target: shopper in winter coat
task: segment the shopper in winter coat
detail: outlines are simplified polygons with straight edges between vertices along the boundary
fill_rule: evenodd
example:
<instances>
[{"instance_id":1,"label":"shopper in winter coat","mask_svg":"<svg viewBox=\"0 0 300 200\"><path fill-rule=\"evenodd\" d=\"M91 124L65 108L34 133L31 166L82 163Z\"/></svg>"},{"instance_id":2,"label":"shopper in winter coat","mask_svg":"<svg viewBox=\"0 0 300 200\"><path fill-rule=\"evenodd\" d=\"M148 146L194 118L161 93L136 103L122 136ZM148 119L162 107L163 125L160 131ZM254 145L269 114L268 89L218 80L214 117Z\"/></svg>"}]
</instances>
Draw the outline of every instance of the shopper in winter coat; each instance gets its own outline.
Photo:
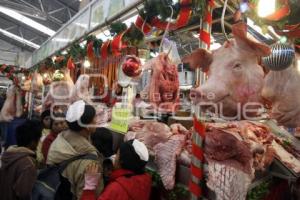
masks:
<instances>
[{"instance_id":1,"label":"shopper in winter coat","mask_svg":"<svg viewBox=\"0 0 300 200\"><path fill-rule=\"evenodd\" d=\"M98 158L97 161L93 160L82 159L76 160L69 164L66 168L62 173L62 176L66 178L70 183L71 187L71 191L73 195L74 199L80 199L84 185L84 176L86 167L90 164L95 163L101 170L102 156L98 152L94 146L90 142L90 138L91 134L95 132L94 124L96 112L93 106L89 105L83 101L79 100L70 105L67 112L66 116L66 120L68 124L69 129L60 133L55 140L51 145L49 150L47 160L47 164L50 165L61 163L76 156L88 154L93 154L99 157ZM100 185L98 188L97 193L100 193L102 189L102 179L98 181Z\"/></svg>"},{"instance_id":2,"label":"shopper in winter coat","mask_svg":"<svg viewBox=\"0 0 300 200\"><path fill-rule=\"evenodd\" d=\"M122 144L118 153L116 157L115 165L116 169L112 173L110 182L101 195L97 199L94 192L97 186L97 181L100 176L97 166L91 165L87 167L85 178L85 184L84 191L82 195L81 200L96 200L94 199L103 200L148 200L150 196L151 188L151 176L144 172L145 166L149 158L148 150L145 145L137 140L131 140Z\"/></svg>"},{"instance_id":3,"label":"shopper in winter coat","mask_svg":"<svg viewBox=\"0 0 300 200\"><path fill-rule=\"evenodd\" d=\"M46 160L43 156L42 151L42 144L44 140L48 135L50 132L51 113L50 110L46 110L42 112L41 116L40 116L43 127L42 135L39 142L36 153L37 155L37 160L40 166L44 164Z\"/></svg>"},{"instance_id":4,"label":"shopper in winter coat","mask_svg":"<svg viewBox=\"0 0 300 200\"><path fill-rule=\"evenodd\" d=\"M50 132L44 140L42 144L42 152L45 162L46 162L49 149L54 140L56 139L57 135L65 129L65 122L63 113L54 113L54 115L52 119L51 117L50 123L50 127L51 131Z\"/></svg>"},{"instance_id":5,"label":"shopper in winter coat","mask_svg":"<svg viewBox=\"0 0 300 200\"><path fill-rule=\"evenodd\" d=\"M7 151L3 153L3 155L1 159L2 165L0 169L0 200L30 200L33 186L36 180L37 175L36 162L35 158L36 156L35 152L39 141L41 136L42 128L42 124L38 121L32 120L28 120L18 127L17 126L16 134L17 146L13 146L9 147Z\"/></svg>"}]
</instances>

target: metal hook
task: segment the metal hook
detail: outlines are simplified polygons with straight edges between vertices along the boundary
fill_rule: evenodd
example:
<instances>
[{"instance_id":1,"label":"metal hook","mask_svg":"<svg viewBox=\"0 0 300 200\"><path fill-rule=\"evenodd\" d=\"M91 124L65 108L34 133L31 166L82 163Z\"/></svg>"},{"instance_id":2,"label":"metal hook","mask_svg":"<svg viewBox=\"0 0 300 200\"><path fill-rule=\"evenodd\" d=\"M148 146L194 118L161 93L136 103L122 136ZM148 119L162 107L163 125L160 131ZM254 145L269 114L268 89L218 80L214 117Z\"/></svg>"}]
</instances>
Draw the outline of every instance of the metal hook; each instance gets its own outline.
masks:
<instances>
[{"instance_id":1,"label":"metal hook","mask_svg":"<svg viewBox=\"0 0 300 200\"><path fill-rule=\"evenodd\" d=\"M225 0L222 12L221 21L221 26L223 34L225 37L228 42L229 40L229 39L226 33L224 25L225 18L225 14L227 6L228 0Z\"/></svg>"},{"instance_id":2,"label":"metal hook","mask_svg":"<svg viewBox=\"0 0 300 200\"><path fill-rule=\"evenodd\" d=\"M162 38L159 49L159 52L161 52L163 42L166 37L168 33L169 28L171 21L171 19L168 23L165 31ZM172 6L168 6L170 9L171 7L171 14L170 18L172 19L173 17L174 11Z\"/></svg>"},{"instance_id":3,"label":"metal hook","mask_svg":"<svg viewBox=\"0 0 300 200\"><path fill-rule=\"evenodd\" d=\"M144 34L144 27L146 23L147 19L147 17L146 17L142 25L141 30Z\"/></svg>"}]
</instances>

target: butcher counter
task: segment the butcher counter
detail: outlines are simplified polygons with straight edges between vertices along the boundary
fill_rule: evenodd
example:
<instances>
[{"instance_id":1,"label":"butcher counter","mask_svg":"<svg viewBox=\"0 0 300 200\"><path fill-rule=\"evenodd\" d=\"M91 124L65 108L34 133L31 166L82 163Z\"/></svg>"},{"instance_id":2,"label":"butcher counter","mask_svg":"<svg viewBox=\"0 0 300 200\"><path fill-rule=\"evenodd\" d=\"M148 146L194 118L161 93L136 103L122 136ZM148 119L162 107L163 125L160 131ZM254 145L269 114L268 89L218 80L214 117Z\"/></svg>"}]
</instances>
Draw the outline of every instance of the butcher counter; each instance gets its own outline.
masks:
<instances>
[{"instance_id":1,"label":"butcher counter","mask_svg":"<svg viewBox=\"0 0 300 200\"><path fill-rule=\"evenodd\" d=\"M276 158L274 161L265 172L256 172L255 177L256 177L249 189L249 191L256 187L262 183L272 179L274 177L287 180L290 184L294 182L298 179L300 174L296 174L278 160ZM178 163L176 169L176 177L175 175L176 184L179 184L185 187L187 191L190 178L190 171L189 167ZM167 121L169 125L175 123L179 123L183 125L187 128L189 128L192 126L192 122L191 118L185 117L169 117ZM115 153L124 139L124 134L111 130L113 137L113 149ZM146 169L156 172L157 168L154 162L154 158L151 157ZM281 134L288 134L286 133L282 133L282 130L277 127L271 122L268 121L264 123L267 124L274 133L281 131ZM210 199L214 199L210 193ZM148 119L153 120L153 117ZM300 142L297 140L293 142ZM205 166L205 171L207 171Z\"/></svg>"}]
</instances>

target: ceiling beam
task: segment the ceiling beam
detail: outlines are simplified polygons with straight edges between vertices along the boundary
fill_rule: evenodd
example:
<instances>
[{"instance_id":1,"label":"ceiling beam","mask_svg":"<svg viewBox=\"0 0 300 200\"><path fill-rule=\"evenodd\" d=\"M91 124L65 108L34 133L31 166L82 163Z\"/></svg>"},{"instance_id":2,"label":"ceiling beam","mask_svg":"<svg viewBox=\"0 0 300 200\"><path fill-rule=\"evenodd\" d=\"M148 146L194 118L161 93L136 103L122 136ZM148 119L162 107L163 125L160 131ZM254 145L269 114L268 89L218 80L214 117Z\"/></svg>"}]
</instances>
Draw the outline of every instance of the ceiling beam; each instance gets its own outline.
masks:
<instances>
[{"instance_id":1,"label":"ceiling beam","mask_svg":"<svg viewBox=\"0 0 300 200\"><path fill-rule=\"evenodd\" d=\"M69 15L69 19L73 18L72 17L72 15L70 9L68 7L67 11Z\"/></svg>"},{"instance_id":2,"label":"ceiling beam","mask_svg":"<svg viewBox=\"0 0 300 200\"><path fill-rule=\"evenodd\" d=\"M37 37L35 37L31 39L28 40L32 42L35 40L39 38L40 37L35 36Z\"/></svg>"},{"instance_id":3,"label":"ceiling beam","mask_svg":"<svg viewBox=\"0 0 300 200\"><path fill-rule=\"evenodd\" d=\"M35 49L21 42L15 40L11 38L0 33L0 39L3 40L11 45L12 45L18 48L28 50L26 51L33 52Z\"/></svg>"},{"instance_id":4,"label":"ceiling beam","mask_svg":"<svg viewBox=\"0 0 300 200\"><path fill-rule=\"evenodd\" d=\"M59 0L55 0L53 1L61 5L62 6L63 6L70 9L70 11L74 12L72 13L76 13L79 12L75 10L63 2L62 2Z\"/></svg>"},{"instance_id":5,"label":"ceiling beam","mask_svg":"<svg viewBox=\"0 0 300 200\"><path fill-rule=\"evenodd\" d=\"M16 25L12 25L14 26L11 26L7 28L3 29L7 31L12 30L16 28L18 28L18 26Z\"/></svg>"},{"instance_id":6,"label":"ceiling beam","mask_svg":"<svg viewBox=\"0 0 300 200\"><path fill-rule=\"evenodd\" d=\"M65 24L59 19L57 19L57 18L50 15L48 15L48 19L53 22L61 26L61 25Z\"/></svg>"},{"instance_id":7,"label":"ceiling beam","mask_svg":"<svg viewBox=\"0 0 300 200\"><path fill-rule=\"evenodd\" d=\"M59 12L67 8L63 7L62 7L57 9L56 9L48 12L49 15L51 15L55 13Z\"/></svg>"},{"instance_id":8,"label":"ceiling beam","mask_svg":"<svg viewBox=\"0 0 300 200\"><path fill-rule=\"evenodd\" d=\"M45 12L44 6L42 0L39 0L40 7L42 12Z\"/></svg>"},{"instance_id":9,"label":"ceiling beam","mask_svg":"<svg viewBox=\"0 0 300 200\"><path fill-rule=\"evenodd\" d=\"M0 0L0 5L4 7L6 7L13 10L18 12L24 15L28 16L42 20L46 20L46 15L38 9L34 8L31 7L33 6L29 6L26 4L20 3L16 3L9 0L2 0L1 2Z\"/></svg>"},{"instance_id":10,"label":"ceiling beam","mask_svg":"<svg viewBox=\"0 0 300 200\"><path fill-rule=\"evenodd\" d=\"M33 6L33 5L29 3L24 0L19 0L19 1L28 6L31 7L36 10L41 10L35 6Z\"/></svg>"}]
</instances>

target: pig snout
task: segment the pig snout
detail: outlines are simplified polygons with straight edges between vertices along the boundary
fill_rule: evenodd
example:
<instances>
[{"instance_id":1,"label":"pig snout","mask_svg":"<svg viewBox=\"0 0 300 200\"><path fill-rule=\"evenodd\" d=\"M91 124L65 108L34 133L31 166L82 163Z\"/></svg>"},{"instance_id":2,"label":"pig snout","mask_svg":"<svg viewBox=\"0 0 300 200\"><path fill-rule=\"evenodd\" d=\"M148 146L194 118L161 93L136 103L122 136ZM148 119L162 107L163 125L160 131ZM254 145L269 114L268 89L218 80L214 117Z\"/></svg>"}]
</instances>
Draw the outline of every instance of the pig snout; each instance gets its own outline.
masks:
<instances>
[{"instance_id":1,"label":"pig snout","mask_svg":"<svg viewBox=\"0 0 300 200\"><path fill-rule=\"evenodd\" d=\"M191 89L190 95L191 101L195 103L204 102L218 102L218 99L221 99L218 97L218 93L211 91L206 91L200 88L193 88L195 89Z\"/></svg>"}]
</instances>

